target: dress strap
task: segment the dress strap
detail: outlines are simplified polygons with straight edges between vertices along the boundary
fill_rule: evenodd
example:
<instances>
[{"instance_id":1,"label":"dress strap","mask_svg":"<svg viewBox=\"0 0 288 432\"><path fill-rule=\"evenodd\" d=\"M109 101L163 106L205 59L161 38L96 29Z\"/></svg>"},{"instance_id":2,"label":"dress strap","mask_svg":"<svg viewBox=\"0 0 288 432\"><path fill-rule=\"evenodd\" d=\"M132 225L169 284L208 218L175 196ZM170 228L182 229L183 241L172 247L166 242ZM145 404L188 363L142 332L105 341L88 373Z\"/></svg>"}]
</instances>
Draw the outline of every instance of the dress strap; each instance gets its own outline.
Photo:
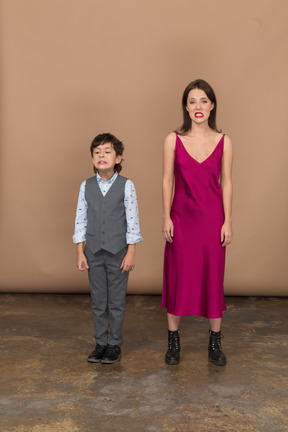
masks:
<instances>
[{"instance_id":1,"label":"dress strap","mask_svg":"<svg viewBox=\"0 0 288 432\"><path fill-rule=\"evenodd\" d=\"M179 136L177 132L175 130L174 132L176 136L175 147L174 154L177 155L175 154L179 152L179 141L181 141Z\"/></svg>"},{"instance_id":2,"label":"dress strap","mask_svg":"<svg viewBox=\"0 0 288 432\"><path fill-rule=\"evenodd\" d=\"M220 157L222 158L224 150L224 142L225 134L223 134L218 145L220 153Z\"/></svg>"}]
</instances>

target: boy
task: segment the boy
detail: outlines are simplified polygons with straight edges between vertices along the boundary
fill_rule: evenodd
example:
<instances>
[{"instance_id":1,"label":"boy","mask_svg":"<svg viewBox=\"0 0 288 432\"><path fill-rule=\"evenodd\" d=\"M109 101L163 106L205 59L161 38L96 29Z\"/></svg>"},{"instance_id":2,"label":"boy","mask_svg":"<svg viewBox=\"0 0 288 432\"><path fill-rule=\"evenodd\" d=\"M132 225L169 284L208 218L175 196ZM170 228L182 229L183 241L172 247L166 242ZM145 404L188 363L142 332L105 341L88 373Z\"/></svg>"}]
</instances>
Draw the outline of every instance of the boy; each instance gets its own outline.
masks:
<instances>
[{"instance_id":1,"label":"boy","mask_svg":"<svg viewBox=\"0 0 288 432\"><path fill-rule=\"evenodd\" d=\"M96 346L93 352L88 356L88 362L99 362L107 364L115 363L121 359L121 346L123 342L122 330L124 318L126 293L129 271L133 271L135 266L135 259L136 243L143 241L140 232L136 191L132 181L119 175L122 168L121 164L124 148L123 143L114 136L108 133L104 133L95 137L90 148L95 175L81 184L77 208L73 241L77 246L77 266L80 271L88 270L89 282L91 291L92 309L95 331ZM110 316L110 332L109 329L109 314Z\"/></svg>"}]
</instances>

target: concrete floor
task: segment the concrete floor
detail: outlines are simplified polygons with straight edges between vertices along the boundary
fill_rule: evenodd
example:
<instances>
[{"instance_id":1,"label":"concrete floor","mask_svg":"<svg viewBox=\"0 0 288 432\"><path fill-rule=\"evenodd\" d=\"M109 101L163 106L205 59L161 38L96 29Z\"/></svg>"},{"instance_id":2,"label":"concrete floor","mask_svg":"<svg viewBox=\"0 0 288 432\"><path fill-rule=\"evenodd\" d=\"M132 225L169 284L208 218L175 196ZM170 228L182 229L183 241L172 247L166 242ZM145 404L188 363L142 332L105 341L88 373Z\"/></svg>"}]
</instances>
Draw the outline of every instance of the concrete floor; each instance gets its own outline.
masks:
<instances>
[{"instance_id":1,"label":"concrete floor","mask_svg":"<svg viewBox=\"0 0 288 432\"><path fill-rule=\"evenodd\" d=\"M165 311L160 309L160 296L128 296L124 334L126 339L121 362L114 365L89 364L86 360L94 345L89 295L0 294L0 432L7 432L96 432L143 432L229 432L255 431L264 432L279 432L288 431L288 347L287 343L288 323L288 298L243 298L231 297L226 299L228 311L224 314L223 332L224 336L223 349L229 361L225 367L214 366L207 362L208 333L206 320L198 317L184 317L181 324L181 363L177 366L167 366L164 362L167 335Z\"/></svg>"}]
</instances>

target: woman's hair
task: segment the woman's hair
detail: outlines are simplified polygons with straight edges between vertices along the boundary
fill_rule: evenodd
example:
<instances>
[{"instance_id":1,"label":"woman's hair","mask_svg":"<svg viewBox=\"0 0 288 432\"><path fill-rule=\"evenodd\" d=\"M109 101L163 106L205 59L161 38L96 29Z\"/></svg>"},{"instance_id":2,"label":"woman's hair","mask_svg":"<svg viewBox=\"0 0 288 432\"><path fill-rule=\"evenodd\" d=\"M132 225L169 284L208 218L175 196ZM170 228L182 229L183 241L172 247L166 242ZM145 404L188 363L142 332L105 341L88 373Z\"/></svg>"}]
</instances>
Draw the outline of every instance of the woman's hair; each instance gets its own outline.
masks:
<instances>
[{"instance_id":1,"label":"woman's hair","mask_svg":"<svg viewBox=\"0 0 288 432\"><path fill-rule=\"evenodd\" d=\"M213 109L211 110L210 115L208 121L209 127L218 132L221 132L221 130L218 130L216 124L217 100L213 89L207 82L201 79L197 79L190 83L185 89L182 98L183 122L183 123L177 130L178 133L182 135L186 133L191 129L192 125L192 121L186 108L187 106L187 102L188 96L190 91L194 89L199 89L204 91L208 98L214 105Z\"/></svg>"},{"instance_id":2,"label":"woman's hair","mask_svg":"<svg viewBox=\"0 0 288 432\"><path fill-rule=\"evenodd\" d=\"M102 144L109 143L111 143L112 146L115 151L117 156L122 156L124 151L124 144L113 135L109 133L104 133L96 136L93 140L90 147L91 156L93 157L93 152L95 148ZM122 165L123 158L119 164L115 164L114 169L116 172L120 173L122 169ZM94 172L97 173L97 169L93 165Z\"/></svg>"}]
</instances>

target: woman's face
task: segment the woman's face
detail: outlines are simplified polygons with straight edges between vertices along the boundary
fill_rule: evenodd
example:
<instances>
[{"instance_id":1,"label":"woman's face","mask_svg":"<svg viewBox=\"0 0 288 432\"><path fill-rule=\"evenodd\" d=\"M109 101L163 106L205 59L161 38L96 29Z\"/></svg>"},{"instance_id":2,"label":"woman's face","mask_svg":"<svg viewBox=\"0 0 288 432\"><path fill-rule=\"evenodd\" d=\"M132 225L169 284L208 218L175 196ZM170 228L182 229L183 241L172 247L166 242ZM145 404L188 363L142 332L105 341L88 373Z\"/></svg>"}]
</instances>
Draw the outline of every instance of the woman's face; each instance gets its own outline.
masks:
<instances>
[{"instance_id":1,"label":"woman's face","mask_svg":"<svg viewBox=\"0 0 288 432\"><path fill-rule=\"evenodd\" d=\"M214 105L203 90L197 88L190 91L188 95L186 108L192 121L198 124L205 122L207 122L211 111L214 107Z\"/></svg>"}]
</instances>

